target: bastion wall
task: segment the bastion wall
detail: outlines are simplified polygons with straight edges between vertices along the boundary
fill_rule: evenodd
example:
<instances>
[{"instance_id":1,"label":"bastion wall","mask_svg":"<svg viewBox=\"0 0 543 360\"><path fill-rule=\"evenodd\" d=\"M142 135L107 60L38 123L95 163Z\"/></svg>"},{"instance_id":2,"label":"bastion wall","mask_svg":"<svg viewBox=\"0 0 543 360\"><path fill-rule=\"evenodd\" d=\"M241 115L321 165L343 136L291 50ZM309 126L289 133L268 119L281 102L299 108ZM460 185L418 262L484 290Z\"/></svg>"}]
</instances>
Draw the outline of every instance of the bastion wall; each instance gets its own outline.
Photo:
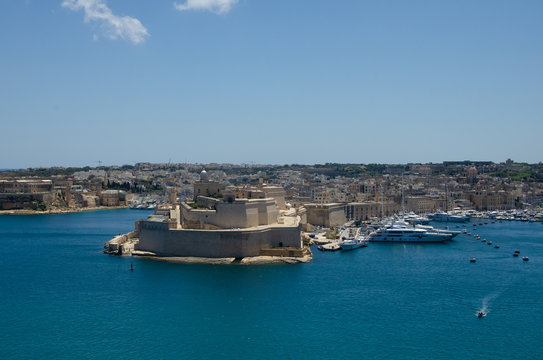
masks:
<instances>
[{"instance_id":1,"label":"bastion wall","mask_svg":"<svg viewBox=\"0 0 543 360\"><path fill-rule=\"evenodd\" d=\"M205 257L214 258L233 257L237 258L259 256L262 248L281 247L291 247L302 248L301 232L301 225L289 227L283 226L268 226L255 229L225 230L170 229L168 229L168 223L141 220L136 224L139 229L139 242L136 246L136 250L149 251L162 256Z\"/></svg>"}]
</instances>

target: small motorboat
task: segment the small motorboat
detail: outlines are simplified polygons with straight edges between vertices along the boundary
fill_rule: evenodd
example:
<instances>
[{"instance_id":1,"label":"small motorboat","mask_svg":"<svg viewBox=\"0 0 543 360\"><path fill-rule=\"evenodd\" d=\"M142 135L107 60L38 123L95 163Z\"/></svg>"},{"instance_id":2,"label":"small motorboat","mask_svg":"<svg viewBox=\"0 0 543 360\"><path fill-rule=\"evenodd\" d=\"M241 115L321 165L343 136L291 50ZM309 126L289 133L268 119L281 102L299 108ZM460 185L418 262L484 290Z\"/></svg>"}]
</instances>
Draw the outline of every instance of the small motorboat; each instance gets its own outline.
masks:
<instances>
[{"instance_id":1,"label":"small motorboat","mask_svg":"<svg viewBox=\"0 0 543 360\"><path fill-rule=\"evenodd\" d=\"M520 254L515 252L513 255L514 257L518 257L519 255Z\"/></svg>"},{"instance_id":2,"label":"small motorboat","mask_svg":"<svg viewBox=\"0 0 543 360\"><path fill-rule=\"evenodd\" d=\"M494 243L492 241L488 241L487 243L488 245L492 245Z\"/></svg>"},{"instance_id":3,"label":"small motorboat","mask_svg":"<svg viewBox=\"0 0 543 360\"><path fill-rule=\"evenodd\" d=\"M497 249L498 248L499 248L501 247L497 244L493 247Z\"/></svg>"},{"instance_id":4,"label":"small motorboat","mask_svg":"<svg viewBox=\"0 0 543 360\"><path fill-rule=\"evenodd\" d=\"M481 311L477 313L477 317L480 318L484 317L485 315L485 313Z\"/></svg>"},{"instance_id":5,"label":"small motorboat","mask_svg":"<svg viewBox=\"0 0 543 360\"><path fill-rule=\"evenodd\" d=\"M340 246L342 251L346 251L355 249L361 247L367 247L367 239L363 238L351 238L345 240L339 244Z\"/></svg>"},{"instance_id":6,"label":"small motorboat","mask_svg":"<svg viewBox=\"0 0 543 360\"><path fill-rule=\"evenodd\" d=\"M521 259L524 261L529 261L529 258L526 256Z\"/></svg>"},{"instance_id":7,"label":"small motorboat","mask_svg":"<svg viewBox=\"0 0 543 360\"><path fill-rule=\"evenodd\" d=\"M326 244L318 246L318 250L325 251L337 251L341 249L340 245L336 242Z\"/></svg>"},{"instance_id":8,"label":"small motorboat","mask_svg":"<svg viewBox=\"0 0 543 360\"><path fill-rule=\"evenodd\" d=\"M470 257L470 262L473 263L477 262L476 261L476 258L472 257L471 259Z\"/></svg>"}]
</instances>

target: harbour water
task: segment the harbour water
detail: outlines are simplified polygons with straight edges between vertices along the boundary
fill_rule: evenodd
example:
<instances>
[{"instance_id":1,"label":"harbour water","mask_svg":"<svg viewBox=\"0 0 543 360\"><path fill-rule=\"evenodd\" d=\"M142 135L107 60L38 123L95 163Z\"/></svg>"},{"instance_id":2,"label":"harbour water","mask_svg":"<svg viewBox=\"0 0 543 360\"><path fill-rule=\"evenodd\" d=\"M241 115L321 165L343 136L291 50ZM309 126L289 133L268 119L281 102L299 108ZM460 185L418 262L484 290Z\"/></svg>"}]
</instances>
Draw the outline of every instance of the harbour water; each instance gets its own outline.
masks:
<instances>
[{"instance_id":1,"label":"harbour water","mask_svg":"<svg viewBox=\"0 0 543 360\"><path fill-rule=\"evenodd\" d=\"M469 231L500 245L499 250L463 233L443 244L375 244L347 253L314 252L314 260L309 264L252 266L230 266L179 264L127 257L115 257L102 254L102 245L114 235L132 230L136 219L145 217L149 212L125 209L70 214L26 216L0 216L0 328L0 358L81 359L123 358L266 359L364 358L381 359L542 359L543 353L543 223L492 222L473 230L472 223L466 225ZM476 313L483 307L488 316L478 320ZM521 252L518 258L511 256L516 248ZM478 258L476 263L470 263L470 257Z\"/></svg>"}]
</instances>

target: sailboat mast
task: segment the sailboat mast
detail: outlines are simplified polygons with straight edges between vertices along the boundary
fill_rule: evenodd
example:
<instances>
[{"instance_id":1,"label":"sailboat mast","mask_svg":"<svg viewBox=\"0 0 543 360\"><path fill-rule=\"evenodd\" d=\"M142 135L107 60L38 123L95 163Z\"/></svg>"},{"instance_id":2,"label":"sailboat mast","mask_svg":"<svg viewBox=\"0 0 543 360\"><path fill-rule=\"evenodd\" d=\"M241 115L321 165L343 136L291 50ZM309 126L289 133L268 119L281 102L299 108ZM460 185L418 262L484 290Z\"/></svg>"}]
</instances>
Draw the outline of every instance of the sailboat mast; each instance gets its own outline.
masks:
<instances>
[{"instance_id":1,"label":"sailboat mast","mask_svg":"<svg viewBox=\"0 0 543 360\"><path fill-rule=\"evenodd\" d=\"M448 213L448 185L446 182L445 186L446 194L446 213Z\"/></svg>"},{"instance_id":2,"label":"sailboat mast","mask_svg":"<svg viewBox=\"0 0 543 360\"><path fill-rule=\"evenodd\" d=\"M384 195L383 186L381 186L381 212L382 218L383 220L385 216L384 215Z\"/></svg>"},{"instance_id":3,"label":"sailboat mast","mask_svg":"<svg viewBox=\"0 0 543 360\"><path fill-rule=\"evenodd\" d=\"M401 196L402 196L401 201L402 213L404 216L405 212L405 208L404 191L404 174L402 171L402 179Z\"/></svg>"}]
</instances>

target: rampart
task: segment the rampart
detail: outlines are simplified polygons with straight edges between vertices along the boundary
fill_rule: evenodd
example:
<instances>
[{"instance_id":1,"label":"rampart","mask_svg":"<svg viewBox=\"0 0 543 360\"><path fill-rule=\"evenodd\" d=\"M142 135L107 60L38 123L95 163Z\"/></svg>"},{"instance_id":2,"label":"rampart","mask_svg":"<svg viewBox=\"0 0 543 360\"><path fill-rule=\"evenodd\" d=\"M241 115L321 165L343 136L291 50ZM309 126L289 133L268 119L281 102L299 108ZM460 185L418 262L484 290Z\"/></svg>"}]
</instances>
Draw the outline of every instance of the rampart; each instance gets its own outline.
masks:
<instances>
[{"instance_id":1,"label":"rampart","mask_svg":"<svg viewBox=\"0 0 543 360\"><path fill-rule=\"evenodd\" d=\"M291 226L278 224L266 226L261 226L245 229L200 230L196 229L171 229L168 223L142 220L137 223L137 231L139 231L139 242L136 246L136 250L149 251L161 256L185 256L216 258L234 257L238 258L260 256L262 249L284 247L302 248L301 232L301 225L297 219Z\"/></svg>"}]
</instances>

